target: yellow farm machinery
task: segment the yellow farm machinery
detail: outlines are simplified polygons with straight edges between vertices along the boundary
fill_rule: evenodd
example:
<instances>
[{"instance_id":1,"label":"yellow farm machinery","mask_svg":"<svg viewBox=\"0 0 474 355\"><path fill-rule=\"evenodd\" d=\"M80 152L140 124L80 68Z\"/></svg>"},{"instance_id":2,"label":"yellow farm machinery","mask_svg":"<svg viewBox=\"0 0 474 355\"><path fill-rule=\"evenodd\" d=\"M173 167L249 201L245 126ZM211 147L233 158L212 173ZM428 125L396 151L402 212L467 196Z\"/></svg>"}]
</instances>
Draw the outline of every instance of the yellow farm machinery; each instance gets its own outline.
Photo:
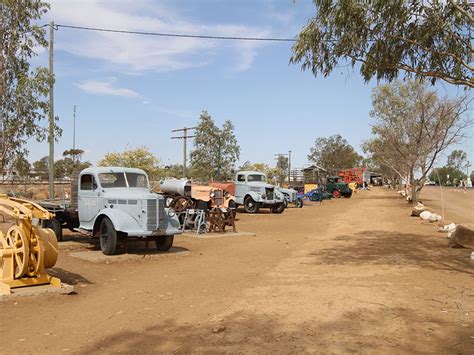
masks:
<instances>
[{"instance_id":1,"label":"yellow farm machinery","mask_svg":"<svg viewBox=\"0 0 474 355\"><path fill-rule=\"evenodd\" d=\"M47 274L45 270L54 266L58 257L58 244L54 231L48 228L41 228L41 222L52 219L54 215L35 203L23 199L11 198L5 195L0 195L0 213L4 218L9 217L16 222L4 234L0 229L0 294L11 294L11 289L29 286L48 285L55 287L61 287L60 280Z\"/></svg>"}]
</instances>

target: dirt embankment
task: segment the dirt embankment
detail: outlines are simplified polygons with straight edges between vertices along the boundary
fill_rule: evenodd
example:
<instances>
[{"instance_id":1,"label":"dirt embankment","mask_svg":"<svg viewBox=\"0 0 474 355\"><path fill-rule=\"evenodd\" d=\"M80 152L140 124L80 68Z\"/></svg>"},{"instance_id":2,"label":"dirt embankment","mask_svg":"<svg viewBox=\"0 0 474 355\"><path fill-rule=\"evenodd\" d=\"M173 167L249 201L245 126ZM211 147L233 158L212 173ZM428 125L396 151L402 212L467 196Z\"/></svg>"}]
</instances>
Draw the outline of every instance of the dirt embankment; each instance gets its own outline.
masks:
<instances>
[{"instance_id":1,"label":"dirt embankment","mask_svg":"<svg viewBox=\"0 0 474 355\"><path fill-rule=\"evenodd\" d=\"M109 264L93 264L73 258L64 250L53 273L76 287L76 295L17 299L0 303L2 317L0 353L8 353L109 352L278 352L367 352L394 353L405 352L474 353L474 264L469 259L467 250L447 248L446 236L437 233L435 227L409 217L411 209L391 190L375 189L358 193L351 199L341 199L299 209L289 209L282 214L239 215L238 230L256 232L258 237L205 239L177 237L175 245L190 251L190 256Z\"/></svg>"}]
</instances>

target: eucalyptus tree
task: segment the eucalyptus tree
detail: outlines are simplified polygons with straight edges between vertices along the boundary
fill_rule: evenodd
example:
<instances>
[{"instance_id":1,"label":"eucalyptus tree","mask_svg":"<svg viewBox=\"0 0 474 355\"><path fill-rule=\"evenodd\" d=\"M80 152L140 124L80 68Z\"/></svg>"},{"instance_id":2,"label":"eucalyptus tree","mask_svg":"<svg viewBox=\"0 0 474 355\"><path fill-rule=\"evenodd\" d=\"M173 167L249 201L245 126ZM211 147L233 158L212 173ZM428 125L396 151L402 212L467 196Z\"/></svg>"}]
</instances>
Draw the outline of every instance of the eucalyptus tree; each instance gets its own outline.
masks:
<instances>
[{"instance_id":1,"label":"eucalyptus tree","mask_svg":"<svg viewBox=\"0 0 474 355\"><path fill-rule=\"evenodd\" d=\"M373 78L392 81L400 77L400 71L407 77L430 80L432 84L439 79L452 84L474 87L472 56L473 51L472 44L474 17L473 6L469 0L459 0L389 1L385 0L363 1L344 0L340 1L322 0L314 0L315 14L297 37L290 63L302 63L302 70L311 70L315 76L319 74L327 76L342 64L348 64L354 67L358 62L362 77L367 81Z\"/></svg>"},{"instance_id":2,"label":"eucalyptus tree","mask_svg":"<svg viewBox=\"0 0 474 355\"><path fill-rule=\"evenodd\" d=\"M467 95L451 99L438 97L435 91L428 90L426 86L418 81L410 81L403 83L398 81L387 85L381 85L374 89L372 100L373 109L370 115L376 120L372 128L373 139L365 143L367 150L372 153L374 158L388 165L401 176L405 175L411 186L412 201L416 203L420 192L429 173L436 161L445 150L465 138L465 129L472 124L472 120L468 115L464 115L469 109L470 100Z\"/></svg>"},{"instance_id":3,"label":"eucalyptus tree","mask_svg":"<svg viewBox=\"0 0 474 355\"><path fill-rule=\"evenodd\" d=\"M207 111L203 111L200 117L198 126L195 131L194 148L190 155L192 168L191 175L196 178L206 181L213 180L222 180L232 178L232 172L240 156L240 149L234 131L234 126L230 120L226 120L221 129L217 126L212 118Z\"/></svg>"},{"instance_id":4,"label":"eucalyptus tree","mask_svg":"<svg viewBox=\"0 0 474 355\"><path fill-rule=\"evenodd\" d=\"M27 140L33 137L40 141L44 141L47 136L47 129L45 121L49 111L48 101L49 85L53 79L46 68L42 67L31 68L30 59L35 56L38 48L47 46L44 29L36 24L49 8L48 4L40 0L1 0L0 5L0 72L1 76L0 85L0 174L8 162L13 162L16 156L27 153L25 147ZM56 124L55 131L56 136L61 135L61 131Z\"/></svg>"},{"instance_id":5,"label":"eucalyptus tree","mask_svg":"<svg viewBox=\"0 0 474 355\"><path fill-rule=\"evenodd\" d=\"M337 174L342 169L356 167L362 160L362 158L349 143L349 142L340 135L339 134L328 137L320 137L315 140L314 146L310 148L310 153L308 156L308 160L325 169L332 174Z\"/></svg>"}]
</instances>

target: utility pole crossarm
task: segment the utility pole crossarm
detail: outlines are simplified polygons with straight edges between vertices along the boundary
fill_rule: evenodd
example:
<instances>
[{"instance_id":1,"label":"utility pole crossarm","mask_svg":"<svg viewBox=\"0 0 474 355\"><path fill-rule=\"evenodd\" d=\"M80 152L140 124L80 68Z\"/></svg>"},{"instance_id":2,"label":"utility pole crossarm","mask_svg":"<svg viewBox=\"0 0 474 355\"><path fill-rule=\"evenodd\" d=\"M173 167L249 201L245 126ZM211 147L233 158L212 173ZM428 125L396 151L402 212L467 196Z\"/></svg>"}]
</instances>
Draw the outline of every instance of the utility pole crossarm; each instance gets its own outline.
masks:
<instances>
[{"instance_id":1,"label":"utility pole crossarm","mask_svg":"<svg viewBox=\"0 0 474 355\"><path fill-rule=\"evenodd\" d=\"M171 139L182 139L183 141L183 178L186 178L186 174L187 168L186 170L187 154L187 140L196 136L192 135L194 136L189 136L188 134L188 130L193 130L197 128L198 127L183 127L185 128L175 129L170 132L183 132L183 136L179 136L171 137Z\"/></svg>"}]
</instances>

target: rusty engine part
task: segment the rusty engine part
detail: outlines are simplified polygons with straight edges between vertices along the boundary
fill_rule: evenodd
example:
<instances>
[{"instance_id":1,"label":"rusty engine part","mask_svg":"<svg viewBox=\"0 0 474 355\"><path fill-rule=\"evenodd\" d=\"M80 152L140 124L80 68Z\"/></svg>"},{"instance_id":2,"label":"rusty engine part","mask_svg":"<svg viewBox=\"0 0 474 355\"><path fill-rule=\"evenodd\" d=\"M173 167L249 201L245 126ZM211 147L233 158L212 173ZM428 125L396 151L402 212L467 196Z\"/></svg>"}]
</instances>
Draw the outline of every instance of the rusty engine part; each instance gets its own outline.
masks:
<instances>
[{"instance_id":1,"label":"rusty engine part","mask_svg":"<svg viewBox=\"0 0 474 355\"><path fill-rule=\"evenodd\" d=\"M160 193L164 195L167 206L172 208L179 214L181 223L185 224L185 215L189 216L193 216L193 214L184 214L188 210L204 210L206 213L206 220L209 230L215 231L217 229L210 226L220 225L220 219L225 221L223 228L216 228L221 230L225 230L225 226L231 226L235 229L235 224L234 220L236 211L234 197L226 191L220 188L212 186L192 184L190 180L184 179L165 179L160 182ZM216 218L218 209L223 218ZM188 223L193 221L186 221Z\"/></svg>"}]
</instances>

